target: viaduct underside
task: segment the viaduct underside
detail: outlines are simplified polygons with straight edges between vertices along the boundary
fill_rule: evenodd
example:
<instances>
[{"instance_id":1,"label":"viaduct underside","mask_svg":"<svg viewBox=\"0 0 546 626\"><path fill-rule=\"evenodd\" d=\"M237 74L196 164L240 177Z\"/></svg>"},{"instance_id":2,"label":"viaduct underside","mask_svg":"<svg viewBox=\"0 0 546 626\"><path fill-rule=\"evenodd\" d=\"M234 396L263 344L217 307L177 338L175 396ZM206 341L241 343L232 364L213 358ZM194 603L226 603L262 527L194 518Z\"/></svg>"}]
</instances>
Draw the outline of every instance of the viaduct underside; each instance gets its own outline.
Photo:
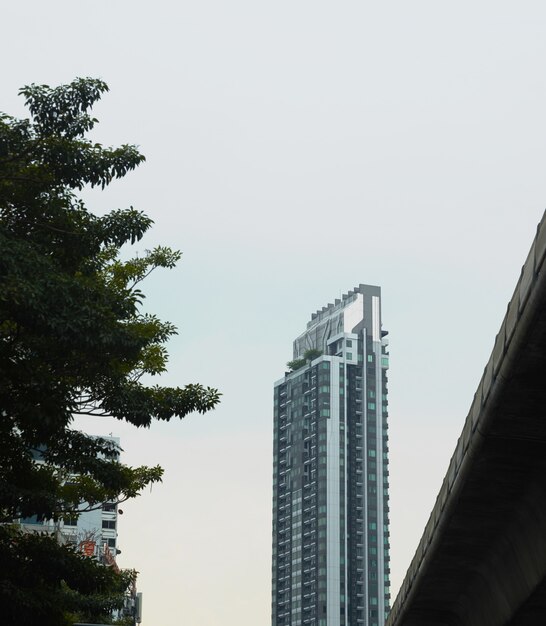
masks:
<instances>
[{"instance_id":1,"label":"viaduct underside","mask_svg":"<svg viewBox=\"0 0 546 626\"><path fill-rule=\"evenodd\" d=\"M521 626L546 624L546 262L546 214L542 220L503 322L429 521L387 622L387 626Z\"/></svg>"}]
</instances>

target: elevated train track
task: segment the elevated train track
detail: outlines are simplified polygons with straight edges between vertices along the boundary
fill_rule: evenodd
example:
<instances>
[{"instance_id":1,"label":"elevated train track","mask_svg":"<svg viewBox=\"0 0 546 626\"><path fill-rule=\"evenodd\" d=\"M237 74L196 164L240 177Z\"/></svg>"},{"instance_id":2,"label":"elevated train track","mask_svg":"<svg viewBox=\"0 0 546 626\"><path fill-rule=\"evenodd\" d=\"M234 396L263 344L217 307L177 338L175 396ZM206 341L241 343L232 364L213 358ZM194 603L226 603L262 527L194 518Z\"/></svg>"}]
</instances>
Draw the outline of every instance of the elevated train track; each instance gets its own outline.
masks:
<instances>
[{"instance_id":1,"label":"elevated train track","mask_svg":"<svg viewBox=\"0 0 546 626\"><path fill-rule=\"evenodd\" d=\"M546 213L542 219L473 401L434 507L418 547L385 626L538 626L546 623Z\"/></svg>"}]
</instances>

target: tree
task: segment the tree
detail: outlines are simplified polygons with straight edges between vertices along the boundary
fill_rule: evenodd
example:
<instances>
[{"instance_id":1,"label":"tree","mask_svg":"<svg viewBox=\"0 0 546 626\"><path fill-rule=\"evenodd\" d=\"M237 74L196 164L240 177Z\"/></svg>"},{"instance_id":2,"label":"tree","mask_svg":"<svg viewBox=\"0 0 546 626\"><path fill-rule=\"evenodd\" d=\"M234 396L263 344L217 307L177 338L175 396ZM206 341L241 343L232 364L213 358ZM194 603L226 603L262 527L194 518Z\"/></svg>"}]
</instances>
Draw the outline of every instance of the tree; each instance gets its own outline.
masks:
<instances>
[{"instance_id":1,"label":"tree","mask_svg":"<svg viewBox=\"0 0 546 626\"><path fill-rule=\"evenodd\" d=\"M85 507L91 508L137 496L145 486L161 480L161 467L129 467L117 461L119 451L112 442L74 430L73 415L111 416L145 428L154 420L166 420L212 409L220 399L217 390L193 383L181 388L145 385L142 378L165 372L168 356L164 343L177 331L173 325L141 311L144 296L139 283L156 268L173 268L181 254L166 247L158 247L143 256L124 261L120 257L121 246L141 240L153 221L137 209L115 210L100 218L89 211L76 193L86 186L103 188L115 179L123 177L145 159L133 145L110 148L92 142L87 135L97 121L89 114L93 105L108 89L104 81L80 78L67 85L54 88L34 84L21 90L32 117L22 120L0 113L0 523L7 524L17 518L37 515L39 519L60 519ZM80 606L86 615L100 615L111 608L112 598L127 581L95 563L57 545L51 538L20 535L12 526L0 527L0 597L3 614L13 616L4 624L59 624ZM33 462L38 450L45 463ZM26 579L29 568L40 574ZM46 590L53 603L42 601ZM56 565L50 571L45 560Z\"/></svg>"},{"instance_id":2,"label":"tree","mask_svg":"<svg viewBox=\"0 0 546 626\"><path fill-rule=\"evenodd\" d=\"M302 368L309 362L317 358L322 355L322 350L312 348L305 351L302 358L289 361L287 365L290 371L295 371Z\"/></svg>"}]
</instances>

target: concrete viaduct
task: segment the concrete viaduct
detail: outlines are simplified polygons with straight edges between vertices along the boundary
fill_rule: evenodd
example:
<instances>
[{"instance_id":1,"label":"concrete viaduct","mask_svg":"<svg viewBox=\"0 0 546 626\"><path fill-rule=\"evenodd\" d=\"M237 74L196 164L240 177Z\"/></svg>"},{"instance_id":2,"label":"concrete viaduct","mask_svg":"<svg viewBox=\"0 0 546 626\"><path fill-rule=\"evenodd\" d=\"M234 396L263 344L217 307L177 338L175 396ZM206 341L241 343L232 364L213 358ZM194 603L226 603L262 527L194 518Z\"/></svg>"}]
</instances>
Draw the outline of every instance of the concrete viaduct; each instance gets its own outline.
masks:
<instances>
[{"instance_id":1,"label":"concrete viaduct","mask_svg":"<svg viewBox=\"0 0 546 626\"><path fill-rule=\"evenodd\" d=\"M542 219L477 390L442 486L418 547L385 626L546 626L546 212Z\"/></svg>"}]
</instances>

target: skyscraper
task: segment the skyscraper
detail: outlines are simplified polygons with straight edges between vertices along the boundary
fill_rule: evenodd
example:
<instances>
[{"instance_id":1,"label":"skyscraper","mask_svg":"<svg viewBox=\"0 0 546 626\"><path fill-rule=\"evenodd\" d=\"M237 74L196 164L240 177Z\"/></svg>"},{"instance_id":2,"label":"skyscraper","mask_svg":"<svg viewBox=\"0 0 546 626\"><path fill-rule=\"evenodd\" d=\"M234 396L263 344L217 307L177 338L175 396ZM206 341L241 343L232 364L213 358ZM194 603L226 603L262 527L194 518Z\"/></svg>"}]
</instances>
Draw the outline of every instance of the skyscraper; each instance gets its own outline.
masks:
<instances>
[{"instance_id":1,"label":"skyscraper","mask_svg":"<svg viewBox=\"0 0 546 626\"><path fill-rule=\"evenodd\" d=\"M382 626L389 609L389 572L387 398L388 341L381 325L381 292L378 286L361 285L313 314L304 333L295 339L290 370L274 386L273 537L272 582L272 626Z\"/></svg>"}]
</instances>

